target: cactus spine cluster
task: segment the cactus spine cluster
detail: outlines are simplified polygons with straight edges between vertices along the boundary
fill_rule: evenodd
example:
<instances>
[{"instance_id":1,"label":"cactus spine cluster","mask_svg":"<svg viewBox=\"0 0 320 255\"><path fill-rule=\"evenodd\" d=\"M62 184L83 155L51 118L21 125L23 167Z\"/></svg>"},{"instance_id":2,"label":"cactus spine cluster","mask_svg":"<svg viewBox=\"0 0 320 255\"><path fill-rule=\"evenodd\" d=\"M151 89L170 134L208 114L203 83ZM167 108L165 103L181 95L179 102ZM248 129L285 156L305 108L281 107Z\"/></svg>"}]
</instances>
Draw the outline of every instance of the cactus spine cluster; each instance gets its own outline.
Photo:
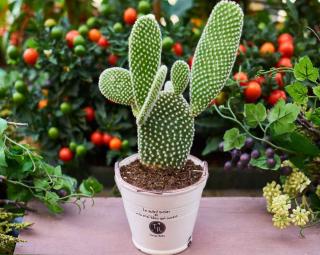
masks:
<instances>
[{"instance_id":1,"label":"cactus spine cluster","mask_svg":"<svg viewBox=\"0 0 320 255\"><path fill-rule=\"evenodd\" d=\"M216 97L225 84L233 66L238 48L243 24L243 14L241 8L236 4L225 0L218 3L213 10L197 46L191 73L188 66L184 61L178 60L172 66L170 75L171 81L166 84L166 88L162 90L167 74L167 66L161 66L161 32L158 24L152 15L144 16L138 19L133 27L129 40L129 71L121 68L108 68L100 75L99 86L101 93L110 100L121 104L130 105L137 120L138 132L138 146L140 159L143 164L154 167L169 167L180 168L184 166L191 149L194 133L194 118L206 109L211 100ZM186 88L190 81L190 106L182 94Z\"/></svg>"}]
</instances>

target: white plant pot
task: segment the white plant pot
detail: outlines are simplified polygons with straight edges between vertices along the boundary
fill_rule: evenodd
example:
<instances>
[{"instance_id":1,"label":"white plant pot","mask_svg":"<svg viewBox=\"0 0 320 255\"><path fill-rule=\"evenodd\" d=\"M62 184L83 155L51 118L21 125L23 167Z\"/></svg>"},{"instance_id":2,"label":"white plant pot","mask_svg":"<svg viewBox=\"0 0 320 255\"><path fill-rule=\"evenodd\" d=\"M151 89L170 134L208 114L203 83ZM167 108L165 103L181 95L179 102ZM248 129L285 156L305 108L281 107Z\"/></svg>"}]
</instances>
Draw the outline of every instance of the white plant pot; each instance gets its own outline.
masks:
<instances>
[{"instance_id":1,"label":"white plant pot","mask_svg":"<svg viewBox=\"0 0 320 255\"><path fill-rule=\"evenodd\" d=\"M201 196L208 177L208 168L207 163L193 156L189 156L188 159L192 160L195 164L203 167L203 175L197 183L182 189L168 191L161 193L147 191L136 187L124 181L120 174L120 167L128 164L134 161L138 158L138 154L135 154L115 164L115 179L117 186L121 193L126 214L132 234L132 239L135 246L144 253L156 255L175 254L185 250L191 244L192 238L192 234L197 216Z\"/></svg>"}]
</instances>

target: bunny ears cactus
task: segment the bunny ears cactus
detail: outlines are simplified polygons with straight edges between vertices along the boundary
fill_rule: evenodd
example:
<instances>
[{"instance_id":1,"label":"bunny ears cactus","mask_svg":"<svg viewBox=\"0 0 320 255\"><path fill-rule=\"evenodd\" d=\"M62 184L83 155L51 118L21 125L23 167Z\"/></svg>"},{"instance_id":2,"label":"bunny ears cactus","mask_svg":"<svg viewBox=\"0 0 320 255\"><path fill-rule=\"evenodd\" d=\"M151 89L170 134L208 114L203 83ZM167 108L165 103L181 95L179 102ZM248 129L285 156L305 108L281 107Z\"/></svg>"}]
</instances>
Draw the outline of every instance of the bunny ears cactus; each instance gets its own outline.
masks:
<instances>
[{"instance_id":1,"label":"bunny ears cactus","mask_svg":"<svg viewBox=\"0 0 320 255\"><path fill-rule=\"evenodd\" d=\"M211 100L216 97L225 84L233 66L238 48L243 24L243 14L241 9L237 4L227 1L221 1L214 8L197 46L191 73L188 66L184 61L178 60L172 66L170 75L171 80L166 89L162 90L167 74L167 69L164 65L160 67L161 59L161 32L158 24L152 15L144 16L138 19L133 27L129 40L129 65L130 71L120 68L108 68L100 75L99 86L101 93L110 100L121 104L130 105L137 120L138 130L138 147L141 162L146 165L156 167L172 167L179 168L184 166L191 148L194 134L194 118L206 109ZM182 95L188 84L190 79L190 106Z\"/></svg>"}]
</instances>

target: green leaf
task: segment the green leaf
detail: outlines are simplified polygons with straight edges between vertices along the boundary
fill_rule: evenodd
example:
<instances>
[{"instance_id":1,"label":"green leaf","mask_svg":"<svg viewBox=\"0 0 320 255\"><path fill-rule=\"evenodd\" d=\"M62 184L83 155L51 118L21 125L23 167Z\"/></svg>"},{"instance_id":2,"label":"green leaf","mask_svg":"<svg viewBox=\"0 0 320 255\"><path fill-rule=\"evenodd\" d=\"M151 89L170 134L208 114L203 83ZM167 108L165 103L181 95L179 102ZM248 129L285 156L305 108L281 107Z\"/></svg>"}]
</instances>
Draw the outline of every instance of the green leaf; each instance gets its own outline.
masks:
<instances>
[{"instance_id":1,"label":"green leaf","mask_svg":"<svg viewBox=\"0 0 320 255\"><path fill-rule=\"evenodd\" d=\"M210 154L212 152L217 150L219 144L219 140L221 140L217 137L214 137L210 138L207 142L206 146L202 152L202 156L204 156Z\"/></svg>"},{"instance_id":2,"label":"green leaf","mask_svg":"<svg viewBox=\"0 0 320 255\"><path fill-rule=\"evenodd\" d=\"M268 118L272 131L272 135L277 136L285 133L292 132L295 128L294 121L295 121L300 111L300 107L294 104L289 103L287 104L282 100L280 100L272 109L269 113Z\"/></svg>"},{"instance_id":3,"label":"green leaf","mask_svg":"<svg viewBox=\"0 0 320 255\"><path fill-rule=\"evenodd\" d=\"M56 213L61 213L63 210L61 206L59 204L59 196L54 192L47 191L44 200L44 202L48 209L53 213L58 214Z\"/></svg>"},{"instance_id":4,"label":"green leaf","mask_svg":"<svg viewBox=\"0 0 320 255\"><path fill-rule=\"evenodd\" d=\"M8 199L16 201L21 201L25 202L29 201L32 197L32 193L29 190L29 189L19 185L13 184L9 182L7 184L7 193Z\"/></svg>"},{"instance_id":5,"label":"green leaf","mask_svg":"<svg viewBox=\"0 0 320 255\"><path fill-rule=\"evenodd\" d=\"M43 178L39 179L35 179L34 181L34 185L37 191L39 192L43 191L44 188L45 190L49 188L50 184L49 186L49 181L47 179Z\"/></svg>"},{"instance_id":6,"label":"green leaf","mask_svg":"<svg viewBox=\"0 0 320 255\"><path fill-rule=\"evenodd\" d=\"M315 86L317 87L313 87L313 92L320 100L320 86Z\"/></svg>"},{"instance_id":7,"label":"green leaf","mask_svg":"<svg viewBox=\"0 0 320 255\"><path fill-rule=\"evenodd\" d=\"M233 128L227 131L226 131L223 138L224 138L224 151L228 151L234 148L240 149L241 148L242 148L245 142L246 137L244 134L240 134L239 130L237 128Z\"/></svg>"},{"instance_id":8,"label":"green leaf","mask_svg":"<svg viewBox=\"0 0 320 255\"><path fill-rule=\"evenodd\" d=\"M249 127L253 127L253 128L257 127L257 125L265 120L267 116L266 110L265 106L261 103L257 103L259 104L245 104L244 107L244 113L246 122Z\"/></svg>"},{"instance_id":9,"label":"green leaf","mask_svg":"<svg viewBox=\"0 0 320 255\"><path fill-rule=\"evenodd\" d=\"M280 137L273 137L273 138L277 145L278 145L291 151L293 151L302 154L302 155L315 156L319 155L320 151L318 147L310 140L305 136L295 131L289 134L278 136Z\"/></svg>"},{"instance_id":10,"label":"green leaf","mask_svg":"<svg viewBox=\"0 0 320 255\"><path fill-rule=\"evenodd\" d=\"M309 57L307 56L300 58L298 63L294 66L294 75L297 80L302 81L309 79L311 81L315 83L319 76L319 72L317 68L313 67L313 65Z\"/></svg>"},{"instance_id":11,"label":"green leaf","mask_svg":"<svg viewBox=\"0 0 320 255\"><path fill-rule=\"evenodd\" d=\"M2 135L7 128L7 121L2 118L0 118L0 135Z\"/></svg>"},{"instance_id":12,"label":"green leaf","mask_svg":"<svg viewBox=\"0 0 320 255\"><path fill-rule=\"evenodd\" d=\"M308 101L308 88L299 82L295 82L294 84L286 86L286 90L288 93L292 98L294 102L300 104L305 105Z\"/></svg>"},{"instance_id":13,"label":"green leaf","mask_svg":"<svg viewBox=\"0 0 320 255\"><path fill-rule=\"evenodd\" d=\"M97 179L93 177L89 177L88 179L84 180L81 184L79 188L80 192L81 192L84 194L91 196L102 191L103 187L102 184L99 183Z\"/></svg>"},{"instance_id":14,"label":"green leaf","mask_svg":"<svg viewBox=\"0 0 320 255\"><path fill-rule=\"evenodd\" d=\"M281 160L279 156L277 155L275 155L274 158L276 160L276 164L273 168L269 168L267 164L267 158L266 156L262 156L256 159L251 158L250 163L251 165L259 168L265 170L275 170L279 169L281 164Z\"/></svg>"},{"instance_id":15,"label":"green leaf","mask_svg":"<svg viewBox=\"0 0 320 255\"><path fill-rule=\"evenodd\" d=\"M320 127L320 108L317 108L312 112L310 120L316 125L319 125Z\"/></svg>"}]
</instances>

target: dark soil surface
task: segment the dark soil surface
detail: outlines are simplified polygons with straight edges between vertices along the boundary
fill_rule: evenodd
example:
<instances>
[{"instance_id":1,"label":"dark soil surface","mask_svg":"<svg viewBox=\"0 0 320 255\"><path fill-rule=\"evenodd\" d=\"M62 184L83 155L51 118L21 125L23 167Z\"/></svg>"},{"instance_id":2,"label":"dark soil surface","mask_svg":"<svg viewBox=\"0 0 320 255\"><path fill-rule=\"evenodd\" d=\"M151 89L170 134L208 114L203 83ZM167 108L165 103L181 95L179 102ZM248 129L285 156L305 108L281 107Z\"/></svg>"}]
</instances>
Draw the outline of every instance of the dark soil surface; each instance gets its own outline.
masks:
<instances>
[{"instance_id":1,"label":"dark soil surface","mask_svg":"<svg viewBox=\"0 0 320 255\"><path fill-rule=\"evenodd\" d=\"M149 167L142 165L140 161L136 160L128 165L123 166L120 168L120 172L123 179L130 184L142 189L153 191L165 191L179 189L187 187L197 182L201 177L203 173L203 170L201 166L197 165L192 161L188 160L186 164L182 169L164 168L155 168Z\"/></svg>"}]
</instances>

